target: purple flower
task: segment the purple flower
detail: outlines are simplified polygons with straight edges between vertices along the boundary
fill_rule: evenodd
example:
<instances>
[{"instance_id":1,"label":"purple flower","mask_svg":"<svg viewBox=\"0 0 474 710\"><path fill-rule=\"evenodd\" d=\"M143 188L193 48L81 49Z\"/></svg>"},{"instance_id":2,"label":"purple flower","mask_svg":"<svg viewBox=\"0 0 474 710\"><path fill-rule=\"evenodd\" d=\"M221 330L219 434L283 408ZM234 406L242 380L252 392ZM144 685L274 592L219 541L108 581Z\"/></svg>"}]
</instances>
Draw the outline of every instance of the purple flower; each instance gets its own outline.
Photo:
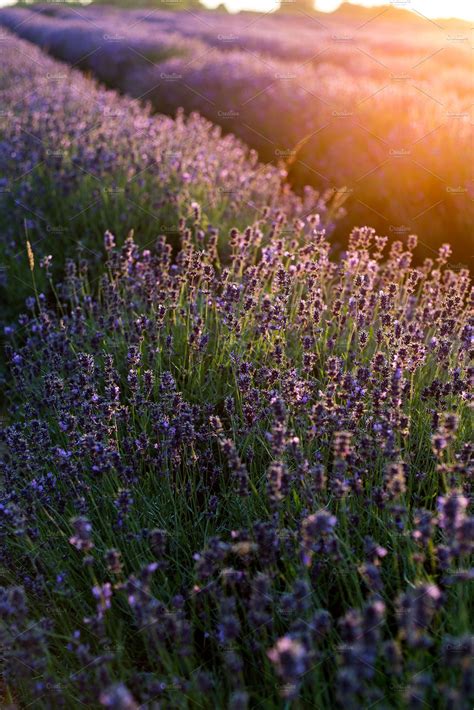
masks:
<instances>
[{"instance_id":1,"label":"purple flower","mask_svg":"<svg viewBox=\"0 0 474 710\"><path fill-rule=\"evenodd\" d=\"M290 636L282 636L276 643L267 653L268 656L274 665L277 673L288 686L284 691L285 695L292 697L295 693L297 685L308 668L309 656L308 651L302 643L297 639Z\"/></svg>"},{"instance_id":2,"label":"purple flower","mask_svg":"<svg viewBox=\"0 0 474 710\"><path fill-rule=\"evenodd\" d=\"M92 526L88 519L84 517L77 517L71 520L74 531L74 535L69 538L69 541L78 551L89 552L94 546L92 539Z\"/></svg>"},{"instance_id":3,"label":"purple flower","mask_svg":"<svg viewBox=\"0 0 474 710\"><path fill-rule=\"evenodd\" d=\"M314 553L322 553L331 554L335 552L337 548L334 533L334 529L337 523L337 518L326 510L321 510L303 519L301 526L301 542L303 553L303 561L309 567Z\"/></svg>"},{"instance_id":4,"label":"purple flower","mask_svg":"<svg viewBox=\"0 0 474 710\"><path fill-rule=\"evenodd\" d=\"M112 710L138 710L139 706L134 699L131 693L124 684L119 683L108 687L108 688L101 692L100 697L100 701L101 705Z\"/></svg>"},{"instance_id":5,"label":"purple flower","mask_svg":"<svg viewBox=\"0 0 474 710\"><path fill-rule=\"evenodd\" d=\"M97 601L97 609L98 617L101 618L106 610L110 608L111 604L112 590L112 585L108 582L101 585L97 585L93 587L92 591L93 595Z\"/></svg>"},{"instance_id":6,"label":"purple flower","mask_svg":"<svg viewBox=\"0 0 474 710\"><path fill-rule=\"evenodd\" d=\"M468 501L461 491L455 490L449 492L445 495L438 498L439 525L444 531L448 538L453 538L463 523Z\"/></svg>"},{"instance_id":7,"label":"purple flower","mask_svg":"<svg viewBox=\"0 0 474 710\"><path fill-rule=\"evenodd\" d=\"M440 607L442 596L440 589L434 584L425 583L417 586L411 590L401 595L398 600L398 609L399 625L406 640L409 646L414 647L425 646L430 644L430 640L426 633L436 610Z\"/></svg>"}]
</instances>

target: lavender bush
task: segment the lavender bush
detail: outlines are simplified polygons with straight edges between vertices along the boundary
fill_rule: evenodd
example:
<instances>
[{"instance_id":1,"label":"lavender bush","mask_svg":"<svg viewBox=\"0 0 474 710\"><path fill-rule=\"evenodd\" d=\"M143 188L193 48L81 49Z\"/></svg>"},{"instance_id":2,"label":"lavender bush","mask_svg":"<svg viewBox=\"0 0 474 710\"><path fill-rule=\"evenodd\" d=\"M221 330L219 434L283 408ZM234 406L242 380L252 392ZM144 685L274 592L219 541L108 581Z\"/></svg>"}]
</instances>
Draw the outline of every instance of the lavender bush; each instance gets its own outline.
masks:
<instances>
[{"instance_id":1,"label":"lavender bush","mask_svg":"<svg viewBox=\"0 0 474 710\"><path fill-rule=\"evenodd\" d=\"M0 22L61 58L92 71L97 77L137 97L146 97L158 110L173 114L179 106L190 112L196 110L258 150L262 159L289 164L291 181L297 188L309 183L320 189L342 189L349 199L351 219L341 224L339 234L355 223L374 224L380 232L395 237L415 231L420 234L420 252L433 257L448 235L454 247L454 263L472 258L472 179L467 158L471 139L469 118L472 101L467 25L438 24L413 15L404 21L388 12L375 21L359 23L343 15L310 21L307 17L276 16L259 18L246 14L234 17L216 13L180 13L112 10L104 7L69 9L48 4L45 11L7 10L0 12Z\"/></svg>"},{"instance_id":2,"label":"lavender bush","mask_svg":"<svg viewBox=\"0 0 474 710\"><path fill-rule=\"evenodd\" d=\"M447 269L448 247L418 268L411 266L416 239L391 245L368 228L353 230L344 259L329 261L330 246L315 214L296 222L264 215L245 230L231 230L229 264L219 262L215 234L204 230L199 205L193 205L193 217L178 224L182 247L174 259L165 237L142 251L130 236L119 249L111 232L105 234L106 263L98 290L89 280L87 260L69 261L53 309L39 297L9 330L11 421L2 431L2 497L0 509L4 585L0 594L6 698L47 708L230 707L303 707L468 708L472 703L472 637L468 636L473 521L468 512L472 458L471 434L472 334L469 273ZM28 249L33 278L39 269L32 247Z\"/></svg>"}]
</instances>

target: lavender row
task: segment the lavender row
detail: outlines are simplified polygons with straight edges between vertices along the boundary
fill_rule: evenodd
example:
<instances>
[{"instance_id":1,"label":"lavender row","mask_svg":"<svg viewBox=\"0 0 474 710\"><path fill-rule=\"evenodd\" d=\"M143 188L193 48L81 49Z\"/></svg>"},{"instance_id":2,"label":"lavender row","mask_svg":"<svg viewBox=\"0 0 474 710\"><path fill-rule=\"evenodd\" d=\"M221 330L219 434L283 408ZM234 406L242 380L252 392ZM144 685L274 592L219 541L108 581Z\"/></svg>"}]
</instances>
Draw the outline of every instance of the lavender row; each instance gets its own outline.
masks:
<instances>
[{"instance_id":1,"label":"lavender row","mask_svg":"<svg viewBox=\"0 0 474 710\"><path fill-rule=\"evenodd\" d=\"M87 20L91 29L108 29L113 24L122 29L125 20L137 34L158 45L165 41L165 35L174 39L185 37L189 43L190 55L203 48L201 43L224 50L250 51L264 57L267 62L276 57L291 62L323 63L349 69L360 78L381 78L385 76L383 61L400 64L398 68L407 70L415 63L419 63L417 77L424 82L433 82L433 72L437 73L436 82L460 95L470 92L468 73L460 74L460 68L468 69L468 53L467 23L461 22L457 26L452 22L445 26L434 24L415 15L403 19L390 12L372 28L370 22L363 24L356 18L345 17L343 13L324 16L282 13L259 14L242 12L234 15L195 10L180 12L140 9L127 11L109 6L92 5L84 8L73 8L60 3L32 6L31 10L69 22ZM426 62L418 61L428 56L434 44L440 44L443 48ZM359 49L356 65L351 47ZM402 37L396 34L401 27L405 30Z\"/></svg>"},{"instance_id":2,"label":"lavender row","mask_svg":"<svg viewBox=\"0 0 474 710\"><path fill-rule=\"evenodd\" d=\"M107 226L122 232L135 228L143 244L151 242L160 234L176 235L179 218L193 200L200 200L207 227L222 231L224 240L231 225L245 227L264 207L283 208L296 216L316 207L322 215L327 215L325 199L309 189L302 200L283 187L285 173L272 166L258 164L256 155L231 136L222 136L220 130L195 114L185 119L181 112L175 120L162 116L152 115L148 107L100 87L81 73L52 59L32 45L10 34L4 34L0 43L2 50L2 110L0 116L0 220L2 228L0 276L6 300L15 300L29 289L24 247L27 236L43 257L53 252L59 265L81 245L90 262L100 262L103 255L100 239Z\"/></svg>"},{"instance_id":3,"label":"lavender row","mask_svg":"<svg viewBox=\"0 0 474 710\"><path fill-rule=\"evenodd\" d=\"M308 22L298 52L282 17L251 21L248 15L238 19L211 13L142 13L93 8L70 11L63 8L56 18L23 10L1 12L0 21L62 58L90 69L100 78L137 97L146 97L158 110L173 114L178 107L197 111L258 150L262 159L285 163L294 186L310 185L341 190L348 200L350 217L340 228L367 223L394 237L417 231L426 255L434 253L449 233L457 262L472 257L472 212L470 167L466 158L472 136L469 120L471 100L469 54L460 34L426 26L424 30L409 28L403 42L392 41L397 24L381 28L379 23L358 31L346 23L332 25L325 31ZM302 23L292 22L300 33Z\"/></svg>"}]
</instances>

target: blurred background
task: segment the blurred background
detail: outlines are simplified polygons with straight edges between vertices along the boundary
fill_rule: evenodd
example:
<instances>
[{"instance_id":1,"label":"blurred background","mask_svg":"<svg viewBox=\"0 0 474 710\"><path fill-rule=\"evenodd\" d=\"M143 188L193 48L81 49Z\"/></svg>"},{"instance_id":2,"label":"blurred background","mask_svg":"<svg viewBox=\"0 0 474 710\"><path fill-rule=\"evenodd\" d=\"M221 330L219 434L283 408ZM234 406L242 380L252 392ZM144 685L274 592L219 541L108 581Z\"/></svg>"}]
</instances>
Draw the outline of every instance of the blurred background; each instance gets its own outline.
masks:
<instances>
[{"instance_id":1,"label":"blurred background","mask_svg":"<svg viewBox=\"0 0 474 710\"><path fill-rule=\"evenodd\" d=\"M97 0L91 3L22 3L0 12L0 23L48 50L52 55L85 70L109 86L151 103L154 110L173 116L181 106L187 114L195 110L257 151L261 160L280 166L290 185L298 192L307 184L344 202L345 214L332 237L340 245L354 225L371 225L380 233L403 241L411 233L418 234L423 256L434 257L443 242L453 243L453 264L470 264L474 254L472 148L472 32L470 23L474 18L474 4L467 0L410 0L343 2L336 0L229 0L223 4L217 0L141 0L137 2Z\"/></svg>"}]
</instances>

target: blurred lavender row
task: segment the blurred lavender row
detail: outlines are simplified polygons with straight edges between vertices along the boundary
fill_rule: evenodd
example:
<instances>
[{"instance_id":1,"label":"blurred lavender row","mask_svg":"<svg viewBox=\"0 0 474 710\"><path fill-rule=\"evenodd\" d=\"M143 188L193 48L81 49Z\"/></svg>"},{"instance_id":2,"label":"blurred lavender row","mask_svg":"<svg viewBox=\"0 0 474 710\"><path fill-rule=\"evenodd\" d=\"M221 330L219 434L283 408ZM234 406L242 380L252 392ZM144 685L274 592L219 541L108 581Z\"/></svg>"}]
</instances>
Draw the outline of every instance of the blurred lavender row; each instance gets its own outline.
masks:
<instances>
[{"instance_id":1,"label":"blurred lavender row","mask_svg":"<svg viewBox=\"0 0 474 710\"><path fill-rule=\"evenodd\" d=\"M245 227L266 207L272 213L281 208L294 218L316 209L329 230L340 210L332 198L333 214L328 211L329 196L320 195L309 187L300 199L284 184L286 172L273 166L258 163L256 154L230 135L222 136L219 128L195 114L185 118L180 112L175 121L165 116L152 115L148 107L100 87L80 72L50 58L33 45L8 33L1 38L2 62L0 77L2 89L2 110L0 116L0 210L2 268L0 279L6 301L14 301L29 288L29 281L23 272L27 265L24 257L25 223L31 243L45 256L54 250L58 266L80 246L91 262L102 260L101 235L108 228L121 232L135 229L141 244L151 243L160 234L177 235L178 220L194 200L198 200L208 228L221 232L220 246L225 253L228 230L233 226Z\"/></svg>"},{"instance_id":2,"label":"blurred lavender row","mask_svg":"<svg viewBox=\"0 0 474 710\"><path fill-rule=\"evenodd\" d=\"M149 100L158 111L173 114L179 106L187 112L197 111L258 150L261 158L289 166L289 180L297 187L308 183L320 188L345 189L351 217L340 225L340 234L357 223L374 225L379 231L395 237L417 231L426 255L435 253L448 234L457 260L462 261L472 258L472 181L467 157L471 140L470 109L472 98L467 29L443 28L420 18L404 25L388 19L360 26L332 19L324 28L319 22L282 16L255 18L251 15L229 16L217 13L120 11L104 7L72 9L48 5L37 12L10 9L0 12L0 22L63 59L90 70L102 80L134 96Z\"/></svg>"}]
</instances>

